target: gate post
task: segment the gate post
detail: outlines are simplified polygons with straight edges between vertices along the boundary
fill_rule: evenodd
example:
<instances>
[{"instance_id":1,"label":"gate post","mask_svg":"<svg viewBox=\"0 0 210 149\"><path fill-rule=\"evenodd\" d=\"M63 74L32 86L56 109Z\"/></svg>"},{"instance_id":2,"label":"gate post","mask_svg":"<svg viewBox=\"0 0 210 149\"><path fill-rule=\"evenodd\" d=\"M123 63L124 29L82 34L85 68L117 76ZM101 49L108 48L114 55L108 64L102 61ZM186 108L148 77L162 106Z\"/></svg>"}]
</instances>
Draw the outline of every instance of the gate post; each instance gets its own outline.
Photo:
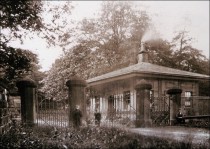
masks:
<instances>
[{"instance_id":1,"label":"gate post","mask_svg":"<svg viewBox=\"0 0 210 149\"><path fill-rule=\"evenodd\" d=\"M169 93L170 97L170 102L169 100L170 104L170 125L174 125L174 124L176 121L176 115L181 107L181 96L182 90L177 88L171 88L173 89L169 89L167 92L168 95Z\"/></svg>"},{"instance_id":2,"label":"gate post","mask_svg":"<svg viewBox=\"0 0 210 149\"><path fill-rule=\"evenodd\" d=\"M82 123L85 119L86 121L86 106L85 89L86 85L87 87L86 81L81 79L77 76L74 76L66 82L66 86L68 87L68 92L69 108L69 126L70 128L73 124L73 120L72 115L74 108L75 110L76 105L79 105L82 113Z\"/></svg>"},{"instance_id":3,"label":"gate post","mask_svg":"<svg viewBox=\"0 0 210 149\"><path fill-rule=\"evenodd\" d=\"M28 77L26 77L22 79L18 81L17 80L16 86L18 87L18 91L21 97L21 120L22 124L26 124L28 126L33 126L35 124L36 116L35 102L36 96L36 89L37 85L36 85L35 81Z\"/></svg>"},{"instance_id":4,"label":"gate post","mask_svg":"<svg viewBox=\"0 0 210 149\"><path fill-rule=\"evenodd\" d=\"M148 127L152 125L152 122L150 114L150 90L152 89L152 85L144 80L142 80L135 86L136 94L136 127Z\"/></svg>"}]
</instances>

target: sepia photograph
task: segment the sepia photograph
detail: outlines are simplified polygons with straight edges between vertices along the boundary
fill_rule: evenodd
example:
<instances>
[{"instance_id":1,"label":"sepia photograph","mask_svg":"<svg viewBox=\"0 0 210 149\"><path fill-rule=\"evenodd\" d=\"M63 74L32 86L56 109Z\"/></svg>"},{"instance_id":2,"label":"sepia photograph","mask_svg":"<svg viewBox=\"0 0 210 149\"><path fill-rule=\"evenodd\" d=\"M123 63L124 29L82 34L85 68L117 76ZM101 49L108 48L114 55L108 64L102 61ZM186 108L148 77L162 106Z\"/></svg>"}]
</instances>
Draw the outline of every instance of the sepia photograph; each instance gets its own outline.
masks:
<instances>
[{"instance_id":1,"label":"sepia photograph","mask_svg":"<svg viewBox=\"0 0 210 149\"><path fill-rule=\"evenodd\" d=\"M206 0L200 1L152 1L148 0L130 1L79 1L57 0L1 0L0 5L0 149L20 149L24 148L37 149L150 149L205 149L210 148L210 95L209 24L209 10L210 2Z\"/></svg>"}]
</instances>

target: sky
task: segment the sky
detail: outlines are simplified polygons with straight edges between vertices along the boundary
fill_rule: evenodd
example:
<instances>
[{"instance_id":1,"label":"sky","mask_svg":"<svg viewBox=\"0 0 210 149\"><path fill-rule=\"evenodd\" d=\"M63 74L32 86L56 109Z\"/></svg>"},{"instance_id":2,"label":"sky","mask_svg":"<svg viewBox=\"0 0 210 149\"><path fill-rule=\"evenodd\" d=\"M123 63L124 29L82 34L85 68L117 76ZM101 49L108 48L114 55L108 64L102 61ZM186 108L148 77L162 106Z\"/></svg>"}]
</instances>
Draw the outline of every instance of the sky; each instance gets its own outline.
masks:
<instances>
[{"instance_id":1,"label":"sky","mask_svg":"<svg viewBox=\"0 0 210 149\"><path fill-rule=\"evenodd\" d=\"M166 40L170 41L174 35L175 31L183 30L184 28L188 30L190 36L194 38L192 46L202 51L202 54L209 58L209 1L135 1L135 7L146 10L149 14L152 19L156 29L161 33L161 37ZM38 38L32 39L34 40L29 39L25 41L23 45L15 45L25 49L31 49L34 53L38 54L40 62L39 63L42 67L41 71L46 71L50 69L52 64L55 60L57 58L62 54L62 49L59 47L47 47L46 43L42 40ZM80 20L85 17L93 17L93 15L99 11L100 7L100 1L73 1L73 5L76 7L72 10L72 14L70 18Z\"/></svg>"}]
</instances>

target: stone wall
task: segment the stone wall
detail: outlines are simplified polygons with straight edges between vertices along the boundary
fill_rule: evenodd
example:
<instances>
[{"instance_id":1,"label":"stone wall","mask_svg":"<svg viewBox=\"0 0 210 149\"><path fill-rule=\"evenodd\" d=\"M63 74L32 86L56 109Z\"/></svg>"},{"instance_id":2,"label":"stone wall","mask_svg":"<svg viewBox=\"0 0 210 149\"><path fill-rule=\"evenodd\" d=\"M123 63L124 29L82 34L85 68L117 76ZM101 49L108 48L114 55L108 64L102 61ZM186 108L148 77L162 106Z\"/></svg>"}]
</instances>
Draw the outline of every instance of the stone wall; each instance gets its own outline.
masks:
<instances>
[{"instance_id":1,"label":"stone wall","mask_svg":"<svg viewBox=\"0 0 210 149\"><path fill-rule=\"evenodd\" d=\"M8 132L11 126L12 121L11 120L11 115L8 108L0 108L0 135L1 135L7 132L7 130Z\"/></svg>"}]
</instances>

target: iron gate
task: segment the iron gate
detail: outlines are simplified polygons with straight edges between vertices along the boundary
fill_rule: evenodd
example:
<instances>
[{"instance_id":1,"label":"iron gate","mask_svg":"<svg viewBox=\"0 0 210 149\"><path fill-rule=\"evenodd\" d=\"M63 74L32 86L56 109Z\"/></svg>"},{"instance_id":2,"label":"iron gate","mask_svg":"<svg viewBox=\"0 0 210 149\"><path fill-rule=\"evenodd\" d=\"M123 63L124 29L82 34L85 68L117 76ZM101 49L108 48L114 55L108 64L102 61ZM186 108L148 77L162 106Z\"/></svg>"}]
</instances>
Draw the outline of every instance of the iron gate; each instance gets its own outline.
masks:
<instances>
[{"instance_id":1,"label":"iron gate","mask_svg":"<svg viewBox=\"0 0 210 149\"><path fill-rule=\"evenodd\" d=\"M157 126L164 125L169 125L170 123L170 101L168 96L165 96L161 97L154 97L152 98L151 109L151 114L152 124Z\"/></svg>"},{"instance_id":2,"label":"iron gate","mask_svg":"<svg viewBox=\"0 0 210 149\"><path fill-rule=\"evenodd\" d=\"M126 101L127 103L125 106L125 97L121 96L112 96L112 97L108 99L108 110L106 116L106 124L111 124L111 126L115 125L118 126L131 127L135 127L136 112L135 105L130 102L130 100Z\"/></svg>"},{"instance_id":3,"label":"iron gate","mask_svg":"<svg viewBox=\"0 0 210 149\"><path fill-rule=\"evenodd\" d=\"M45 125L59 127L67 127L68 125L68 116L69 110L67 100L57 100L47 99L42 96L38 96L38 99L36 105L37 116L36 123L37 121L37 125Z\"/></svg>"}]
</instances>

